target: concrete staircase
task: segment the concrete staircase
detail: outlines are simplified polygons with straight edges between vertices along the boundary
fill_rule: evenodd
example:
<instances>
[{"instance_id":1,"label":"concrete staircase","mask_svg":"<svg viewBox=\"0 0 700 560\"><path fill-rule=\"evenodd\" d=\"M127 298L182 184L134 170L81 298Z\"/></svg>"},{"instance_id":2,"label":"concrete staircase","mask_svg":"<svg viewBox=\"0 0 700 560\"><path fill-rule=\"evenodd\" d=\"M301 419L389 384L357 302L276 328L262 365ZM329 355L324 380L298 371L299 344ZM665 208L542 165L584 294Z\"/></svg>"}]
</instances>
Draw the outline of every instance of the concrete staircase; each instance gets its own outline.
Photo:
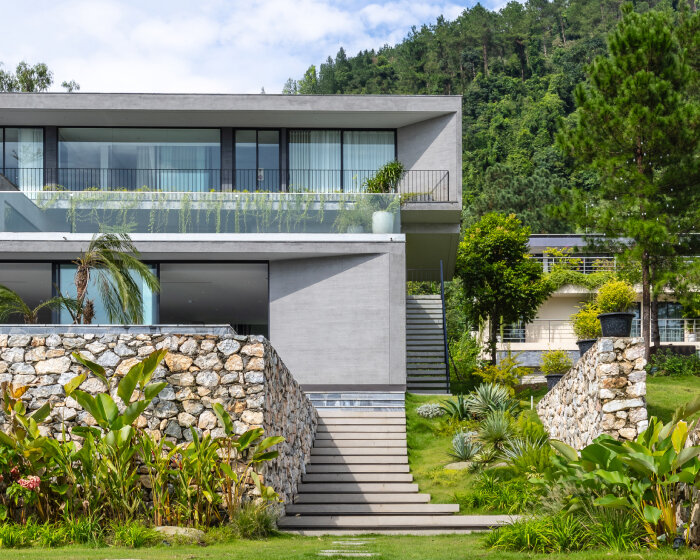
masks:
<instances>
[{"instance_id":1,"label":"concrete staircase","mask_svg":"<svg viewBox=\"0 0 700 560\"><path fill-rule=\"evenodd\" d=\"M339 408L321 408L319 412L319 424L310 461L293 503L286 505L286 515L277 522L281 530L309 535L332 534L393 533L424 534L467 532L486 529L509 521L508 516L456 516L458 504L429 504L430 495L420 493L409 470L406 441L405 413L401 411L361 411Z\"/></svg>"},{"instance_id":2,"label":"concrete staircase","mask_svg":"<svg viewBox=\"0 0 700 560\"><path fill-rule=\"evenodd\" d=\"M443 308L442 301L439 295L417 295L415 296L406 296L406 307L407 391L413 393L445 394L448 392L445 369L445 356L443 332Z\"/></svg>"}]
</instances>

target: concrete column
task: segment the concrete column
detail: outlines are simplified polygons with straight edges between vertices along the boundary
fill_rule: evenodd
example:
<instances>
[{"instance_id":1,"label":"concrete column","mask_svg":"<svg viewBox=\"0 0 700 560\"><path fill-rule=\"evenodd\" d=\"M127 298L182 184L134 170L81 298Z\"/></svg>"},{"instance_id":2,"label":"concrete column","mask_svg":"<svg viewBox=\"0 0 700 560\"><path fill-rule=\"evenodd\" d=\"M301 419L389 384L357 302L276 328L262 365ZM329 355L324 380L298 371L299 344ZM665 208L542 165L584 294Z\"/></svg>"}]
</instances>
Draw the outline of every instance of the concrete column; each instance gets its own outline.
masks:
<instances>
[{"instance_id":1,"label":"concrete column","mask_svg":"<svg viewBox=\"0 0 700 560\"><path fill-rule=\"evenodd\" d=\"M233 128L229 127L221 128L220 143L221 141L221 191L229 191L233 190L234 156L234 149Z\"/></svg>"}]
</instances>

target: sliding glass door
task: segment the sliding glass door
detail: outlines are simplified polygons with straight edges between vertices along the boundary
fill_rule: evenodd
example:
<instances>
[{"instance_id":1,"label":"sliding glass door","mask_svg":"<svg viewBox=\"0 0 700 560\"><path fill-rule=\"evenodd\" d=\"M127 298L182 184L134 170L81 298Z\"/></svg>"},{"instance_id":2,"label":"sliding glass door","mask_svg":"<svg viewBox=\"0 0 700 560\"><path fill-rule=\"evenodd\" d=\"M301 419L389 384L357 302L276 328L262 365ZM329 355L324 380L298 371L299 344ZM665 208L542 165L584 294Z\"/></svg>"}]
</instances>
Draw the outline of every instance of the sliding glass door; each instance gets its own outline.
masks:
<instances>
[{"instance_id":1,"label":"sliding glass door","mask_svg":"<svg viewBox=\"0 0 700 560\"><path fill-rule=\"evenodd\" d=\"M269 191L276 192L280 190L280 164L279 131L275 130L235 130L235 190L246 191Z\"/></svg>"},{"instance_id":2,"label":"sliding glass door","mask_svg":"<svg viewBox=\"0 0 700 560\"><path fill-rule=\"evenodd\" d=\"M42 190L44 185L44 153L43 128L0 128L0 172L14 185L21 190L25 191L34 190Z\"/></svg>"},{"instance_id":3,"label":"sliding glass door","mask_svg":"<svg viewBox=\"0 0 700 560\"><path fill-rule=\"evenodd\" d=\"M376 171L385 164L395 159L395 140L393 131L355 131L345 130L343 134L343 186L345 192L361 192L365 181L374 175Z\"/></svg>"}]
</instances>

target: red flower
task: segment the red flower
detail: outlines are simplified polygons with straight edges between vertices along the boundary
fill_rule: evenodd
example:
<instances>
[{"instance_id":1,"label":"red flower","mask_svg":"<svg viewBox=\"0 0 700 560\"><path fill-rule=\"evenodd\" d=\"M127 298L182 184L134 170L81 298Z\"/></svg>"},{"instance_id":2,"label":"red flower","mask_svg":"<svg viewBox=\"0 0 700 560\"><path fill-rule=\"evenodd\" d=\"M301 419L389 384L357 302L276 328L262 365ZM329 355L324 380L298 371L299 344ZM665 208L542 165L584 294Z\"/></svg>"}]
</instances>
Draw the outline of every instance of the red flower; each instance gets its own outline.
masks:
<instances>
[{"instance_id":1,"label":"red flower","mask_svg":"<svg viewBox=\"0 0 700 560\"><path fill-rule=\"evenodd\" d=\"M30 476L25 479L20 479L18 482L19 485L28 490L33 491L37 489L40 485L41 481L38 476Z\"/></svg>"}]
</instances>

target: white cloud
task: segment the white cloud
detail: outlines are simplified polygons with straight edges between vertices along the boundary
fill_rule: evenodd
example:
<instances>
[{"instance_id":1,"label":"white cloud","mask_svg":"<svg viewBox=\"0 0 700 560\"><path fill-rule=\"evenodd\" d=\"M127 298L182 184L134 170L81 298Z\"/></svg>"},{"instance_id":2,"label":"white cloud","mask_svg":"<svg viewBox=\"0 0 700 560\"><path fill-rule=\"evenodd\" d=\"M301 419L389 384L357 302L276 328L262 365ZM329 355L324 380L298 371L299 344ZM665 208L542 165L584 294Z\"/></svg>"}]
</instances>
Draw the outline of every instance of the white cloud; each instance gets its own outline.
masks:
<instances>
[{"instance_id":1,"label":"white cloud","mask_svg":"<svg viewBox=\"0 0 700 560\"><path fill-rule=\"evenodd\" d=\"M0 13L12 14L0 35L0 51L5 66L13 66L21 60L46 62L54 72L57 83L71 78L78 81L83 91L166 92L259 92L262 86L270 93L279 92L288 77L300 78L310 64L318 64L343 46L349 54L400 41L412 27L434 22L440 14L452 20L466 7L450 0L429 0L421 2L394 0L386 2L359 0L204 0L86 0L32 1L0 0Z\"/></svg>"}]
</instances>

